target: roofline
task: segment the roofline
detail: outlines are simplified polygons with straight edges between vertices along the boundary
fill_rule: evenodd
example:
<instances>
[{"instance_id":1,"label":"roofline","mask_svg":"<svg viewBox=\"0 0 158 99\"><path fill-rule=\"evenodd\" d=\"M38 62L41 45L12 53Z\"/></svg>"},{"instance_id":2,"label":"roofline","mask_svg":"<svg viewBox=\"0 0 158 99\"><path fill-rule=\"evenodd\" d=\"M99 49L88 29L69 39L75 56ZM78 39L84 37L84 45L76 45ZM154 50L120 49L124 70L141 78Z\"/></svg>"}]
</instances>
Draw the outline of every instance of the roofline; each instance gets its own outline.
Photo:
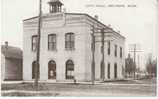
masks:
<instances>
[{"instance_id":1,"label":"roofline","mask_svg":"<svg viewBox=\"0 0 158 99\"><path fill-rule=\"evenodd\" d=\"M30 20L36 18L38 18L38 16L33 17L22 20L25 21Z\"/></svg>"},{"instance_id":2,"label":"roofline","mask_svg":"<svg viewBox=\"0 0 158 99\"><path fill-rule=\"evenodd\" d=\"M85 15L89 17L95 21L96 21L105 27L111 29L111 30L119 35L124 39L126 38L119 33L115 31L101 22L88 14L84 13L65 13L67 14L80 15Z\"/></svg>"},{"instance_id":3,"label":"roofline","mask_svg":"<svg viewBox=\"0 0 158 99\"><path fill-rule=\"evenodd\" d=\"M119 33L113 30L113 31L119 35L124 39L127 39Z\"/></svg>"},{"instance_id":4,"label":"roofline","mask_svg":"<svg viewBox=\"0 0 158 99\"><path fill-rule=\"evenodd\" d=\"M23 53L23 50L19 47L8 45L8 47L11 47L22 51ZM1 47L5 47L7 45L2 44Z\"/></svg>"},{"instance_id":5,"label":"roofline","mask_svg":"<svg viewBox=\"0 0 158 99\"><path fill-rule=\"evenodd\" d=\"M124 40L126 38L119 33L115 31L101 22L88 14L84 13L65 13L65 14L78 15L83 15L87 16L95 21L99 23L105 27L112 30L114 32L121 36ZM22 21L26 21L31 19L38 18L38 16L34 16L36 17L27 18L29 19L25 19Z\"/></svg>"},{"instance_id":6,"label":"roofline","mask_svg":"<svg viewBox=\"0 0 158 99\"><path fill-rule=\"evenodd\" d=\"M84 13L65 13L67 14L80 15L85 15L89 17L95 21L96 21L102 25L106 27L108 27L106 25L94 18L88 14Z\"/></svg>"}]
</instances>

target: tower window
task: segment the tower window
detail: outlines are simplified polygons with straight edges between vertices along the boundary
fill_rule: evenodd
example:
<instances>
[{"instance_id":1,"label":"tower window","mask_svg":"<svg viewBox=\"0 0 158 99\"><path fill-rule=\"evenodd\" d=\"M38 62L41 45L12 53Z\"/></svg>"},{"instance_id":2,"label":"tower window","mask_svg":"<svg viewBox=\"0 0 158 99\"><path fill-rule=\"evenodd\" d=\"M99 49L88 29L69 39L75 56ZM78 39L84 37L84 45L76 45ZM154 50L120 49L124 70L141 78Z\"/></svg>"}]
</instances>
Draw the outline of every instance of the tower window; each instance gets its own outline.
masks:
<instances>
[{"instance_id":1,"label":"tower window","mask_svg":"<svg viewBox=\"0 0 158 99\"><path fill-rule=\"evenodd\" d=\"M50 9L49 7L50 13L54 13L61 12L62 6L63 4L58 0L50 0L48 3L50 7Z\"/></svg>"}]
</instances>

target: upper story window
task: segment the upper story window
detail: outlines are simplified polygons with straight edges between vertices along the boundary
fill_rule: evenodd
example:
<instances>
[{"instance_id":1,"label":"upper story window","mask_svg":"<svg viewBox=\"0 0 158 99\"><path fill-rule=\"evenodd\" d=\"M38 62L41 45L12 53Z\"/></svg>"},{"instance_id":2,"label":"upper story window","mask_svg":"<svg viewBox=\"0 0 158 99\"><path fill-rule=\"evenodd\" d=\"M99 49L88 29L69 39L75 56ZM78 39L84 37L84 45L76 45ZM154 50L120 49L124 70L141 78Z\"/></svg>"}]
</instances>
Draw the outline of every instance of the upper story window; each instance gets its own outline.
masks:
<instances>
[{"instance_id":1,"label":"upper story window","mask_svg":"<svg viewBox=\"0 0 158 99\"><path fill-rule=\"evenodd\" d=\"M122 58L122 47L120 47L120 58Z\"/></svg>"},{"instance_id":2,"label":"upper story window","mask_svg":"<svg viewBox=\"0 0 158 99\"><path fill-rule=\"evenodd\" d=\"M65 46L66 50L74 50L75 46L75 37L74 33L66 33L65 36Z\"/></svg>"},{"instance_id":3,"label":"upper story window","mask_svg":"<svg viewBox=\"0 0 158 99\"><path fill-rule=\"evenodd\" d=\"M115 45L115 51L114 52L116 58L117 56L117 45Z\"/></svg>"},{"instance_id":4,"label":"upper story window","mask_svg":"<svg viewBox=\"0 0 158 99\"><path fill-rule=\"evenodd\" d=\"M49 34L48 37L48 50L53 51L51 50L56 50L56 44L57 46L56 41L56 34Z\"/></svg>"},{"instance_id":5,"label":"upper story window","mask_svg":"<svg viewBox=\"0 0 158 99\"><path fill-rule=\"evenodd\" d=\"M37 44L38 36L37 35L33 35L32 38L32 51L36 51L37 49Z\"/></svg>"},{"instance_id":6,"label":"upper story window","mask_svg":"<svg viewBox=\"0 0 158 99\"><path fill-rule=\"evenodd\" d=\"M111 44L109 40L108 43L108 52L107 50L108 54L109 56L110 54L110 50Z\"/></svg>"}]
</instances>

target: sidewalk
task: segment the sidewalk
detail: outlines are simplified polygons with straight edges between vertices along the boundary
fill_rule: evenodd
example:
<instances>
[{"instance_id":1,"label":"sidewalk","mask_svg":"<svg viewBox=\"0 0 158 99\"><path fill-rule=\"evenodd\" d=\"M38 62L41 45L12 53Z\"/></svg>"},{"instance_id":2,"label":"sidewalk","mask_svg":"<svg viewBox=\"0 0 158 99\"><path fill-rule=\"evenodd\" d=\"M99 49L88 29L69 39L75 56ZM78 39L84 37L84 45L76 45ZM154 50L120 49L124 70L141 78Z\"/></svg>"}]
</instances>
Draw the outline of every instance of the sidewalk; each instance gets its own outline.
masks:
<instances>
[{"instance_id":1,"label":"sidewalk","mask_svg":"<svg viewBox=\"0 0 158 99\"><path fill-rule=\"evenodd\" d=\"M53 81L47 80L49 81L37 81L40 83L47 83L50 84L48 83L59 84L75 84L73 81L61 81L59 82ZM34 83L34 81L2 81L1 84L17 84L30 83ZM76 84L87 84L89 85L93 83L91 82L76 82ZM101 82L99 81L95 81L95 84L101 84Z\"/></svg>"},{"instance_id":2,"label":"sidewalk","mask_svg":"<svg viewBox=\"0 0 158 99\"><path fill-rule=\"evenodd\" d=\"M153 84L149 85L149 84L142 83L141 81L137 80L131 80L131 82L129 83L125 81L119 82L121 81L106 81L108 82L104 81L106 82L97 81L93 84L96 85L104 85L105 86L114 85L118 86L119 84L119 86L126 85L131 86L135 85L146 86L155 86ZM81 85L92 85L92 83L90 82L77 82L76 84L73 82L61 82L47 81L39 81L39 84L66 84ZM34 81L5 81L0 84L6 84L4 85L11 84L25 84L34 83ZM134 82L136 83L133 83Z\"/></svg>"},{"instance_id":3,"label":"sidewalk","mask_svg":"<svg viewBox=\"0 0 158 99\"><path fill-rule=\"evenodd\" d=\"M103 81L105 82L99 81L95 81L95 83L93 84L98 85L135 85L139 84L144 85L149 85L147 84L154 82L152 81L156 79L150 79L140 80L126 79L124 80L117 80L113 81L115 80ZM51 80L47 80L45 81L39 81L39 83L50 84L75 84L73 81L74 80L61 81ZM21 84L34 83L33 79L32 81L1 81L1 84ZM80 84L80 85L84 84L82 85L92 85L92 82L88 81L90 82L77 82L76 81L76 85Z\"/></svg>"}]
</instances>

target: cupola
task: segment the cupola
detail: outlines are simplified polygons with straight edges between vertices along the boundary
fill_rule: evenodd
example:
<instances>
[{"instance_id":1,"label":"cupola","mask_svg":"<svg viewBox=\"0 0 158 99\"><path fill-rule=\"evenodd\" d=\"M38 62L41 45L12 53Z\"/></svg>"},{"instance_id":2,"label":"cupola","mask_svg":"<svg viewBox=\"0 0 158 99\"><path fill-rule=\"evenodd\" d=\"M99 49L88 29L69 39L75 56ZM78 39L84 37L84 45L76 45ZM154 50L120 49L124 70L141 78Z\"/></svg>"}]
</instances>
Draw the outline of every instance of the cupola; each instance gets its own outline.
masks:
<instances>
[{"instance_id":1,"label":"cupola","mask_svg":"<svg viewBox=\"0 0 158 99\"><path fill-rule=\"evenodd\" d=\"M62 10L62 6L63 4L59 1L61 0L51 0L48 2L49 6L49 12L51 13L55 13L63 11Z\"/></svg>"}]
</instances>

